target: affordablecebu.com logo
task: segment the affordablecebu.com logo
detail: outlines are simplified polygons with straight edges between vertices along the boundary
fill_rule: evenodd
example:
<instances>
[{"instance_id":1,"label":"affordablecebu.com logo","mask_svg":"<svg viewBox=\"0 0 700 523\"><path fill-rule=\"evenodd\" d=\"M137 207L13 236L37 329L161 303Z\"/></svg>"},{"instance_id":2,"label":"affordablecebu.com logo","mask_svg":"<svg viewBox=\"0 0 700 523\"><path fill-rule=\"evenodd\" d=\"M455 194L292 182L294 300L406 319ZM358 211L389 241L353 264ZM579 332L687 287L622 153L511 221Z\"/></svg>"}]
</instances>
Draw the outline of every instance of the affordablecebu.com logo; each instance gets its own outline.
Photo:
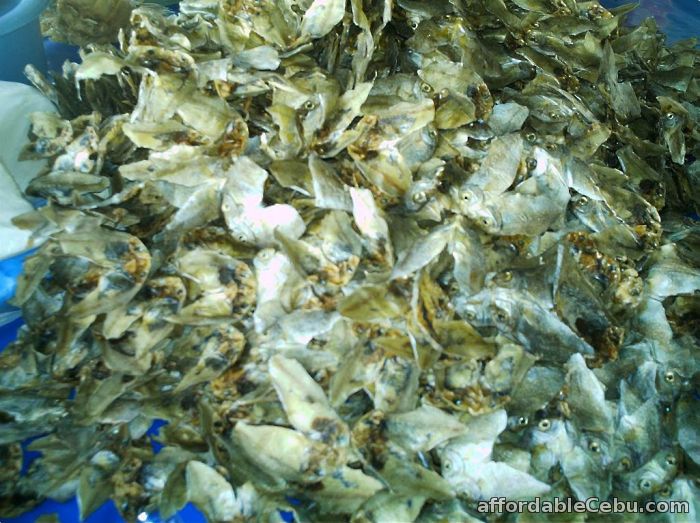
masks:
<instances>
[{"instance_id":1,"label":"affordablecebu.com logo","mask_svg":"<svg viewBox=\"0 0 700 523\"><path fill-rule=\"evenodd\" d=\"M617 513L689 513L689 501L651 501L647 502L625 501L616 498L601 501L598 497L594 497L581 501L571 498L557 498L545 500L539 498L529 501L509 501L505 498L499 497L479 502L477 508L480 513L576 513L600 513L604 514Z\"/></svg>"}]
</instances>

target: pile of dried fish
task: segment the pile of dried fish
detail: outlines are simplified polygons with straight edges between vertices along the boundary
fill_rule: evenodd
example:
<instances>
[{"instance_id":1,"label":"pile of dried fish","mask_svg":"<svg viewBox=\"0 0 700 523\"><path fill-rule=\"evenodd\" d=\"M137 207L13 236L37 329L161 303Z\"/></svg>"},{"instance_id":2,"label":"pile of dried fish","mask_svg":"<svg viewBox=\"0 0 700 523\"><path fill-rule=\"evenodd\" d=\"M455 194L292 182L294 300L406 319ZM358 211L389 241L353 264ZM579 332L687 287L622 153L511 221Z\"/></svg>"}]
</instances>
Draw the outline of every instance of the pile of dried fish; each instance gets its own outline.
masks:
<instances>
[{"instance_id":1,"label":"pile of dried fish","mask_svg":"<svg viewBox=\"0 0 700 523\"><path fill-rule=\"evenodd\" d=\"M666 47L652 19L633 29L621 25L629 6L611 12L589 0L350 0L187 0L176 14L148 4L134 10L117 46L86 45L81 64L68 63L52 81L29 69L31 80L59 107L61 115L34 114L30 156L50 159L51 168L31 182L27 192L49 204L17 219L41 246L27 261L15 299L26 320L17 340L0 355L1 513L17 514L46 498L78 498L82 517L112 498L127 521L156 510L167 519L189 500L212 521L279 521L281 509L306 522L395 522L484 521L476 502L496 496L689 501L692 514L653 514L653 521L687 521L700 515L700 375L697 355L700 333L700 161L700 64L694 40ZM23 439L42 455L20 476ZM156 453L146 432L156 418L164 420ZM546 521L548 514L515 517L515 521Z\"/></svg>"},{"instance_id":2,"label":"pile of dried fish","mask_svg":"<svg viewBox=\"0 0 700 523\"><path fill-rule=\"evenodd\" d=\"M84 45L94 43L108 44L115 41L120 29L128 26L133 7L130 0L52 0L46 10L42 13L41 20L42 33L57 42L65 42L74 45Z\"/></svg>"}]
</instances>

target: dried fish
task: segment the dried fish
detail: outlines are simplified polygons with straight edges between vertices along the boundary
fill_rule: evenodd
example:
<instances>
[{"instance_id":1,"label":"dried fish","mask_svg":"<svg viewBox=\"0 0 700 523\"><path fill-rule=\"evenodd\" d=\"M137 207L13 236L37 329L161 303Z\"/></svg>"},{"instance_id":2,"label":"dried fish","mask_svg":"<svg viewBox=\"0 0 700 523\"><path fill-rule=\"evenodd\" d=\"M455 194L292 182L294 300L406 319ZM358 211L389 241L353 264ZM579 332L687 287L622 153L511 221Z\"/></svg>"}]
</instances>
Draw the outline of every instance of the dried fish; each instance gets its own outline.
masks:
<instances>
[{"instance_id":1,"label":"dried fish","mask_svg":"<svg viewBox=\"0 0 700 523\"><path fill-rule=\"evenodd\" d=\"M476 326L487 327L496 327L502 334L523 345L526 349L547 359L558 360L573 352L589 355L595 354L593 348L567 327L555 314L548 312L526 294L502 288L488 288L466 300L463 307L457 304L457 310L463 318Z\"/></svg>"},{"instance_id":2,"label":"dried fish","mask_svg":"<svg viewBox=\"0 0 700 523\"><path fill-rule=\"evenodd\" d=\"M26 320L17 337L0 355L0 513L11 518L50 497L61 501L77 496L82 519L110 498L128 522L158 510L166 520L191 501L211 521L280 521L397 522L478 521L478 502L494 497L689 501L688 520L698 514L698 340L700 336L699 141L700 55L693 41L667 46L652 20L634 28L620 24L630 6L608 11L594 2L531 0L499 1L183 0L177 13L154 5L57 0L44 19L48 35L83 44L80 61L46 77L30 66L27 77L56 105L57 113L31 115L30 145L21 157L46 160L47 169L29 182L26 194L47 204L14 220L30 232L36 251L27 257L13 301ZM42 454L23 472L23 441ZM147 430L158 418L167 422L154 437ZM489 514L489 521L511 521L508 514Z\"/></svg>"}]
</instances>

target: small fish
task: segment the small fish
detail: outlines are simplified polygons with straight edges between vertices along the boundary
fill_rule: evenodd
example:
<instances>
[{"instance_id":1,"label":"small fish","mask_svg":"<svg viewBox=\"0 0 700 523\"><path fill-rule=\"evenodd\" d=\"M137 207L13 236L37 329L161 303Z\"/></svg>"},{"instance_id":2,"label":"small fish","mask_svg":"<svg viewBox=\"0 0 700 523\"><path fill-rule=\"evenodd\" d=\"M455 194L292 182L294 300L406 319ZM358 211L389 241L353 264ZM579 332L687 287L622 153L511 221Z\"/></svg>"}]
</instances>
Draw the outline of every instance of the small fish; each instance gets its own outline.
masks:
<instances>
[{"instance_id":1,"label":"small fish","mask_svg":"<svg viewBox=\"0 0 700 523\"><path fill-rule=\"evenodd\" d=\"M462 317L476 326L495 327L504 335L523 345L527 350L553 361L567 360L572 353L580 353L586 355L594 355L593 348L578 336L553 313L545 310L524 293L502 288L488 288L457 305L457 310Z\"/></svg>"}]
</instances>

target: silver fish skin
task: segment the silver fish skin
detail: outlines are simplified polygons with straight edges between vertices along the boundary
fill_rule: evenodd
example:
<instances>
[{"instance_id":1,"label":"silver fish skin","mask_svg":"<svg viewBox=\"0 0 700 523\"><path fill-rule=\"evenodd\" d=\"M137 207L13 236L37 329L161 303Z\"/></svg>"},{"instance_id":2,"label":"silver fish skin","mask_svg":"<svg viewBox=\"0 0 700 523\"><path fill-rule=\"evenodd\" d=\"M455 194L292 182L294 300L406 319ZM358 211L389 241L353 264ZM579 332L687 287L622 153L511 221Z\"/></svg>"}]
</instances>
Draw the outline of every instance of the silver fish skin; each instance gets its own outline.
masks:
<instances>
[{"instance_id":1,"label":"silver fish skin","mask_svg":"<svg viewBox=\"0 0 700 523\"><path fill-rule=\"evenodd\" d=\"M594 353L594 349L576 334L552 312L546 310L526 294L514 290L499 288L487 288L466 300L461 307L457 304L457 310L463 318L477 326L495 327L505 336L521 344L530 352L541 355L546 359L557 361L565 361L576 352L591 357Z\"/></svg>"}]
</instances>

